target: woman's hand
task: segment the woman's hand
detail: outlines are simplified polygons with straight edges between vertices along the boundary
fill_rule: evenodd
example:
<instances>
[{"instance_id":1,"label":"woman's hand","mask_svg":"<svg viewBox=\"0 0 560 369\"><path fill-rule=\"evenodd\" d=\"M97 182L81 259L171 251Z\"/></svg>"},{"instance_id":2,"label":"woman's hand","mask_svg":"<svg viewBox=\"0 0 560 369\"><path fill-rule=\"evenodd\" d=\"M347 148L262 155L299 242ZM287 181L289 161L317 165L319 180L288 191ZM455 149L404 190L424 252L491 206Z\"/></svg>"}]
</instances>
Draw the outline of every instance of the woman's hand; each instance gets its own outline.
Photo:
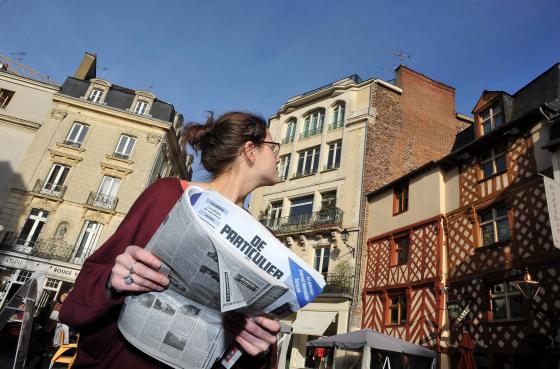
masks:
<instances>
[{"instance_id":1,"label":"woman's hand","mask_svg":"<svg viewBox=\"0 0 560 369\"><path fill-rule=\"evenodd\" d=\"M276 344L276 335L280 329L280 325L278 321L261 316L254 318L246 318L241 322L237 322L237 324L243 324L240 331L235 338L236 342L243 348L246 353L252 356L256 356L267 352L271 345Z\"/></svg>"},{"instance_id":2,"label":"woman's hand","mask_svg":"<svg viewBox=\"0 0 560 369\"><path fill-rule=\"evenodd\" d=\"M162 291L168 286L169 282L168 278L163 274L159 272L161 264L159 260L150 252L138 246L131 245L127 247L125 251L117 256L107 285L109 289L119 292L127 291L128 292L139 292ZM132 283L128 284L124 282L133 267L133 272L130 276L132 277Z\"/></svg>"}]
</instances>

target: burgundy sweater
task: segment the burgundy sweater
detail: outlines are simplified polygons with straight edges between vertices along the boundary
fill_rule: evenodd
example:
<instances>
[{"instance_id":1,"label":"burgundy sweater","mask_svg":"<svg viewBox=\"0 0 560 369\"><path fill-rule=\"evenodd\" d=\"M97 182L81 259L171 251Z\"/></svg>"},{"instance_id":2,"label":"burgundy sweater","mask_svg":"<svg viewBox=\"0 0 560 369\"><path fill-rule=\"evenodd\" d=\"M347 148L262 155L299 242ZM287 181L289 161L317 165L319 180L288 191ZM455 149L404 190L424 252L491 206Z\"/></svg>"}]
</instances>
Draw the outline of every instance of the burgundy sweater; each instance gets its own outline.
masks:
<instances>
[{"instance_id":1,"label":"burgundy sweater","mask_svg":"<svg viewBox=\"0 0 560 369\"><path fill-rule=\"evenodd\" d=\"M175 178L165 178L158 181L145 190L134 203L129 212L114 234L93 254L85 262L76 280L75 286L60 309L60 321L79 331L80 335L77 359L74 368L122 369L167 368L169 367L143 353L128 343L118 330L117 322L124 297L107 298L106 287L116 256L124 252L125 248L130 245L145 247L165 217L182 194L183 189L179 180ZM258 359L244 354L235 367L256 369L270 366L271 355Z\"/></svg>"}]
</instances>

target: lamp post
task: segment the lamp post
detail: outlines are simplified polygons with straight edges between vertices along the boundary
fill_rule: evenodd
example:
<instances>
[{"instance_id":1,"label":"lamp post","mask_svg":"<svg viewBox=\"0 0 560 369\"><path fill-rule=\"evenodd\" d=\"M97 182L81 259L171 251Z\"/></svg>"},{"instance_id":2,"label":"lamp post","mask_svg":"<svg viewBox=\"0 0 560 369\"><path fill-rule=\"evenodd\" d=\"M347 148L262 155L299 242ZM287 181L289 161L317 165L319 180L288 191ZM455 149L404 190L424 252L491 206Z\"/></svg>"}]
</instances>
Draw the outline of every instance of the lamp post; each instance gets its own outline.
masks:
<instances>
[{"instance_id":1,"label":"lamp post","mask_svg":"<svg viewBox=\"0 0 560 369\"><path fill-rule=\"evenodd\" d=\"M523 280L515 281L514 284L521 292L523 294L524 298L530 301L533 301L540 289L540 283L532 278L532 277L529 273L527 266L525 272L523 276Z\"/></svg>"}]
</instances>

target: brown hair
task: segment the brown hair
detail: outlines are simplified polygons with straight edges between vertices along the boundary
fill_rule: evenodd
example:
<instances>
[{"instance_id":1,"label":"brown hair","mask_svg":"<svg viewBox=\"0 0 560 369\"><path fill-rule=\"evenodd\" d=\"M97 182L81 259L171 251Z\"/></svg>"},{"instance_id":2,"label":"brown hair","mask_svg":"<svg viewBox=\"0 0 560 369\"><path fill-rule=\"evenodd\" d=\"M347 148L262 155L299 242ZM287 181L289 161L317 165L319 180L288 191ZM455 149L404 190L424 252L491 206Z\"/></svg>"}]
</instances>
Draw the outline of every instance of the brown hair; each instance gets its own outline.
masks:
<instances>
[{"instance_id":1,"label":"brown hair","mask_svg":"<svg viewBox=\"0 0 560 369\"><path fill-rule=\"evenodd\" d=\"M267 133L267 126L266 121L262 117L255 114L242 112L228 112L215 119L211 111L205 124L192 123L185 127L184 134L186 141L196 150L200 151L201 160L203 167L215 177L223 172L227 171L238 155L246 142L250 141L258 145L265 140Z\"/></svg>"}]
</instances>

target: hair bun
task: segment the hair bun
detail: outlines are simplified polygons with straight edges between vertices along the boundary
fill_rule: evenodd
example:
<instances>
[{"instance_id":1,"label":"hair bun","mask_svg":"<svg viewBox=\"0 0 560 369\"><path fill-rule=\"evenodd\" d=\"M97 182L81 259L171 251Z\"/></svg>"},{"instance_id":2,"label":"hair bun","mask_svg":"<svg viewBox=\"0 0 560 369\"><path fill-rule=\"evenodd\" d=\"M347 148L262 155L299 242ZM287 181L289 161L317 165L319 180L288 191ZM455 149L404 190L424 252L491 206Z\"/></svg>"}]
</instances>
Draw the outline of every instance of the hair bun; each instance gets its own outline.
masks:
<instances>
[{"instance_id":1,"label":"hair bun","mask_svg":"<svg viewBox=\"0 0 560 369\"><path fill-rule=\"evenodd\" d=\"M184 130L184 136L187 142L194 148L198 150L203 146L205 141L210 137L215 126L215 123L213 119L213 113L209 111L209 116L204 124L192 122L187 125Z\"/></svg>"}]
</instances>

